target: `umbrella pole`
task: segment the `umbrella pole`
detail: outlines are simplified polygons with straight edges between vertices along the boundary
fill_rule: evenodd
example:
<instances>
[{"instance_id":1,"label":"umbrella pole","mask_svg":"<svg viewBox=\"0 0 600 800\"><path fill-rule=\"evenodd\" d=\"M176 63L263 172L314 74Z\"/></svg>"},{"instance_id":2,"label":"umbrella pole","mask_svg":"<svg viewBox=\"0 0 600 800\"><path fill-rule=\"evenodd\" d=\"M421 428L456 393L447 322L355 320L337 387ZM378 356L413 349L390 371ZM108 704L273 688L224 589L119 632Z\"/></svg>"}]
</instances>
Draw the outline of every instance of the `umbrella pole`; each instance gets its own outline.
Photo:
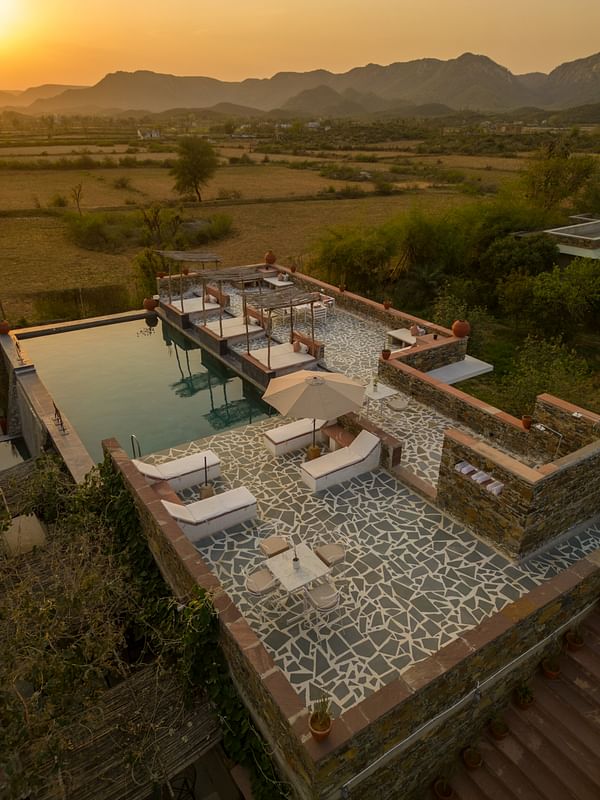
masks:
<instances>
[{"instance_id":1,"label":"umbrella pole","mask_svg":"<svg viewBox=\"0 0 600 800\"><path fill-rule=\"evenodd\" d=\"M223 304L222 281L219 281L218 284L220 297L219 298L219 318L220 338L223 338L223 320L222 318Z\"/></svg>"},{"instance_id":2,"label":"umbrella pole","mask_svg":"<svg viewBox=\"0 0 600 800\"><path fill-rule=\"evenodd\" d=\"M247 306L247 302L244 294L243 299L243 311L245 322L246 335L247 353L251 352L250 351L249 328L248 315Z\"/></svg>"},{"instance_id":3,"label":"umbrella pole","mask_svg":"<svg viewBox=\"0 0 600 800\"><path fill-rule=\"evenodd\" d=\"M179 262L179 266L180 288L180 294L181 310L182 314L184 313L184 309L183 286L183 278L181 262Z\"/></svg>"},{"instance_id":4,"label":"umbrella pole","mask_svg":"<svg viewBox=\"0 0 600 800\"><path fill-rule=\"evenodd\" d=\"M315 447L316 445L316 418L313 418L313 431L312 446Z\"/></svg>"}]
</instances>

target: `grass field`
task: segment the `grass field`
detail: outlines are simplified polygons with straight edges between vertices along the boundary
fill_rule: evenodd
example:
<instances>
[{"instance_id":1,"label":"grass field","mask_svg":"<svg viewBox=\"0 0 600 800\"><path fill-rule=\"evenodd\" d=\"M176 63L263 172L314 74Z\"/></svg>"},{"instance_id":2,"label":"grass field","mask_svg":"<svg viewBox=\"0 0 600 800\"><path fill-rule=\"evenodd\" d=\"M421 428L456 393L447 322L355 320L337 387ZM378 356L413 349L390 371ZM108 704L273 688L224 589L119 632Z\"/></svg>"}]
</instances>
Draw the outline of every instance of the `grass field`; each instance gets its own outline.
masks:
<instances>
[{"instance_id":1,"label":"grass field","mask_svg":"<svg viewBox=\"0 0 600 800\"><path fill-rule=\"evenodd\" d=\"M178 197L173 191L173 179L167 170L162 168L144 167L140 168L121 168L84 171L75 170L5 171L0 172L0 210L30 209L38 206L47 207L56 194L66 196L71 207L70 189L78 183L83 183L82 208L121 206L130 203L146 205L156 201L173 201ZM243 198L259 198L312 195L328 187L333 182L319 176L315 171L295 170L273 164L255 166L234 166L220 168L203 191L203 200L218 199L220 192L240 192ZM114 181L120 178L128 178L133 190L114 188Z\"/></svg>"},{"instance_id":2,"label":"grass field","mask_svg":"<svg viewBox=\"0 0 600 800\"><path fill-rule=\"evenodd\" d=\"M371 197L349 200L325 200L227 205L219 207L219 211L232 216L234 231L229 237L210 246L222 257L224 266L254 263L261 260L267 249L273 249L283 263L306 258L318 234L329 226L341 224L374 224L414 207L442 209L464 202L466 198L460 195L427 192L387 197ZM7 316L14 322L22 317L31 320L32 310L31 294L57 288L75 288L117 283L134 284L134 275L131 262L136 250L115 255L82 250L68 239L64 220L60 217L0 218L0 237L3 253L3 285L2 298ZM207 208L192 212L201 215L213 213L214 209Z\"/></svg>"}]
</instances>

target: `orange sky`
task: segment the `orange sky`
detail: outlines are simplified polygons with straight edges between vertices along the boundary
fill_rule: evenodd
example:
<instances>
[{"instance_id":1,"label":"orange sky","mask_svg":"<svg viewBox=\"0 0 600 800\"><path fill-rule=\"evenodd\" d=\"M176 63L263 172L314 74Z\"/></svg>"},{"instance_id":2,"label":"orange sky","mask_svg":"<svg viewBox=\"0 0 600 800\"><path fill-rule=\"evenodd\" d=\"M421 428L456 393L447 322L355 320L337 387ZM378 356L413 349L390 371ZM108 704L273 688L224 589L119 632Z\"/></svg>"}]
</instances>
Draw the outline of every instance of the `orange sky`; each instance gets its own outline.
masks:
<instances>
[{"instance_id":1,"label":"orange sky","mask_svg":"<svg viewBox=\"0 0 600 800\"><path fill-rule=\"evenodd\" d=\"M207 75L228 80L269 76L280 70L305 70L322 67L337 72L370 62L384 64L424 57L453 58L466 51L484 53L515 72L548 71L564 61L586 56L600 50L600 0L417 0L272 0L224 0L210 3L203 0L0 0L0 89L17 89L44 83L94 84L109 71L144 69L187 75Z\"/></svg>"}]
</instances>

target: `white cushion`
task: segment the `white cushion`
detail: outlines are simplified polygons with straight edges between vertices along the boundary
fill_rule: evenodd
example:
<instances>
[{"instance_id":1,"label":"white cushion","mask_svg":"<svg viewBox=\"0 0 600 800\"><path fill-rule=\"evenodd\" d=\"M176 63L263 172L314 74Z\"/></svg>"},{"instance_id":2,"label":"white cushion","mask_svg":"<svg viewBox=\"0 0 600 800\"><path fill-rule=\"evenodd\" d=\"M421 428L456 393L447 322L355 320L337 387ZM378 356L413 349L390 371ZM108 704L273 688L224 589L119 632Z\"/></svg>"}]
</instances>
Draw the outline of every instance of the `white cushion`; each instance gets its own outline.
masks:
<instances>
[{"instance_id":1,"label":"white cushion","mask_svg":"<svg viewBox=\"0 0 600 800\"><path fill-rule=\"evenodd\" d=\"M309 418L303 418L303 419L266 431L264 435L275 444L278 444L313 432L313 420ZM317 431L325 424L325 420L317 420L315 426Z\"/></svg>"},{"instance_id":2,"label":"white cushion","mask_svg":"<svg viewBox=\"0 0 600 800\"><path fill-rule=\"evenodd\" d=\"M362 459L367 457L380 443L380 441L378 437L368 431L362 430L358 436L351 443L348 448L357 458Z\"/></svg>"},{"instance_id":3,"label":"white cushion","mask_svg":"<svg viewBox=\"0 0 600 800\"><path fill-rule=\"evenodd\" d=\"M162 500L163 505L173 518L192 524L195 522L195 516L190 512L190 507L182 504L178 504L168 501Z\"/></svg>"},{"instance_id":4,"label":"white cushion","mask_svg":"<svg viewBox=\"0 0 600 800\"><path fill-rule=\"evenodd\" d=\"M206 459L206 466L209 468L220 464L220 458L211 450L206 450L197 453L193 453L177 459L157 465L158 469L162 475L163 479L167 480L191 472L195 472L204 468Z\"/></svg>"},{"instance_id":5,"label":"white cushion","mask_svg":"<svg viewBox=\"0 0 600 800\"><path fill-rule=\"evenodd\" d=\"M224 515L231 511L237 510L256 503L256 499L246 487L240 487L183 506L162 500L164 506L174 518L193 524Z\"/></svg>"},{"instance_id":6,"label":"white cushion","mask_svg":"<svg viewBox=\"0 0 600 800\"><path fill-rule=\"evenodd\" d=\"M302 464L302 469L315 478L321 477L349 465L356 463L360 460L359 457L351 453L349 448L340 448L321 457L306 462Z\"/></svg>"},{"instance_id":7,"label":"white cushion","mask_svg":"<svg viewBox=\"0 0 600 800\"><path fill-rule=\"evenodd\" d=\"M134 459L132 459L132 463L135 465L139 472L148 477L154 480L160 480L164 479L162 474L156 465L154 465Z\"/></svg>"}]
</instances>

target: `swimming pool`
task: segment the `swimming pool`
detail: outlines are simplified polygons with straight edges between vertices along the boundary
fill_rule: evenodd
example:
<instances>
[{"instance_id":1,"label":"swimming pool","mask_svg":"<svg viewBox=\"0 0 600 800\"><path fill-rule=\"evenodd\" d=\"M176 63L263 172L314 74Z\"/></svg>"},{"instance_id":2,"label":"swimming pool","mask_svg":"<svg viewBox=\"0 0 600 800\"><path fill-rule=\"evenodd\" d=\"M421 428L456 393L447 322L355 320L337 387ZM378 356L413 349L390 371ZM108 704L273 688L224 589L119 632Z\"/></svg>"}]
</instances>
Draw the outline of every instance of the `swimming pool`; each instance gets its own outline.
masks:
<instances>
[{"instance_id":1,"label":"swimming pool","mask_svg":"<svg viewBox=\"0 0 600 800\"><path fill-rule=\"evenodd\" d=\"M113 437L130 453L130 435L135 433L144 455L264 418L273 410L262 402L256 389L229 370L212 356L190 342L167 324L161 322L150 328L144 319L26 339L22 345L61 412L69 418L93 459L97 461L102 459L101 439Z\"/></svg>"}]
</instances>

